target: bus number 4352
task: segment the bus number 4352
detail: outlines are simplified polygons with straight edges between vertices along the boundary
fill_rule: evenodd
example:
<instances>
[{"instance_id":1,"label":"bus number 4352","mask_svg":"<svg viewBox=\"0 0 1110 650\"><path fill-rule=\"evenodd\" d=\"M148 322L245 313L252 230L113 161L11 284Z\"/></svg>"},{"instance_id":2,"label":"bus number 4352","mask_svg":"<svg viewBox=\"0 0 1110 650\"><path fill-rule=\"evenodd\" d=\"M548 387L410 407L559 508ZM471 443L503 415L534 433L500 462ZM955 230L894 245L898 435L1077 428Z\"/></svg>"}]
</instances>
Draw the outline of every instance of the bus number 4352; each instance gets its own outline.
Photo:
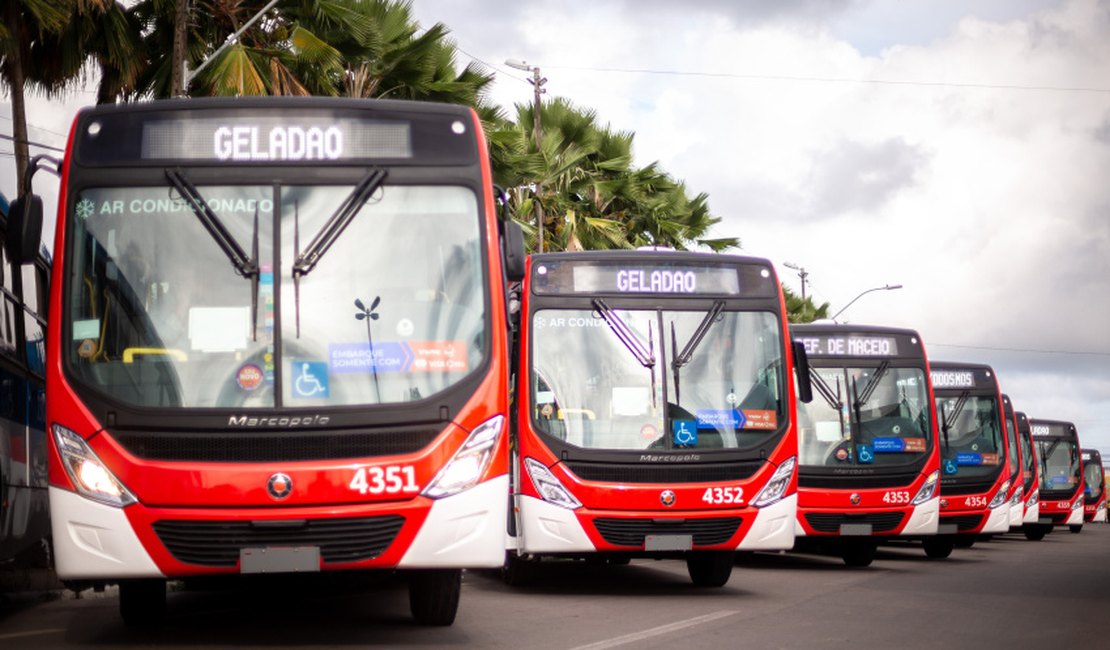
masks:
<instances>
[{"instance_id":1,"label":"bus number 4352","mask_svg":"<svg viewBox=\"0 0 1110 650\"><path fill-rule=\"evenodd\" d=\"M702 497L703 502L716 505L721 504L741 504L743 495L743 487L712 487L706 489Z\"/></svg>"},{"instance_id":2,"label":"bus number 4352","mask_svg":"<svg viewBox=\"0 0 1110 650\"><path fill-rule=\"evenodd\" d=\"M359 467L349 485L349 489L364 494L380 494L413 493L420 490L415 480L415 469L411 466L395 466L381 467Z\"/></svg>"}]
</instances>

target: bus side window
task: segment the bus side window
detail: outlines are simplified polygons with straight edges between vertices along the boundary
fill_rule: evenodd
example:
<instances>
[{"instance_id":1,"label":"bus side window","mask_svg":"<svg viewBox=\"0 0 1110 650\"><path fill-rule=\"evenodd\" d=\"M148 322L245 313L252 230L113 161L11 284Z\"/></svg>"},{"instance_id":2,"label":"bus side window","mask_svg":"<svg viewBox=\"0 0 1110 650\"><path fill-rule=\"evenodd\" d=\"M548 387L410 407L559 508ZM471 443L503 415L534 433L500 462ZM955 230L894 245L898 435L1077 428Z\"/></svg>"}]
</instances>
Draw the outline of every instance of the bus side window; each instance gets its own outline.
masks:
<instances>
[{"instance_id":1,"label":"bus side window","mask_svg":"<svg viewBox=\"0 0 1110 650\"><path fill-rule=\"evenodd\" d=\"M40 375L45 375L45 352L44 321L38 316L42 302L42 288L40 284L41 279L36 266L31 264L22 267L22 288L25 334L26 357L27 367L33 372Z\"/></svg>"},{"instance_id":2,"label":"bus side window","mask_svg":"<svg viewBox=\"0 0 1110 650\"><path fill-rule=\"evenodd\" d=\"M18 355L15 321L19 314L18 304L15 299L13 276L13 268L6 253L4 251L0 257L0 274L2 274L3 286L2 290L3 298L0 305L0 351L11 356Z\"/></svg>"}]
</instances>

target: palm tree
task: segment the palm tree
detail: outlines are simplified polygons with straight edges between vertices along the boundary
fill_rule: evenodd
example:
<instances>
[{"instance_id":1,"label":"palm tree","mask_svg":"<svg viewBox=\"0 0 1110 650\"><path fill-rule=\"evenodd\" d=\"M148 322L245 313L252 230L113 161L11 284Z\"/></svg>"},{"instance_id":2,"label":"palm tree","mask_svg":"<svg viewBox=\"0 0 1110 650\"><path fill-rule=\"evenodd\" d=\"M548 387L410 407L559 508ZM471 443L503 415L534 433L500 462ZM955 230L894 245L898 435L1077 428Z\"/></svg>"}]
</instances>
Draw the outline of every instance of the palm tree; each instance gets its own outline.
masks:
<instances>
[{"instance_id":1,"label":"palm tree","mask_svg":"<svg viewBox=\"0 0 1110 650\"><path fill-rule=\"evenodd\" d=\"M828 312L830 305L827 301L819 306L814 303L811 296L807 296L804 300L783 284L782 289L787 308L789 323L808 323L820 319L829 318Z\"/></svg>"}]
</instances>

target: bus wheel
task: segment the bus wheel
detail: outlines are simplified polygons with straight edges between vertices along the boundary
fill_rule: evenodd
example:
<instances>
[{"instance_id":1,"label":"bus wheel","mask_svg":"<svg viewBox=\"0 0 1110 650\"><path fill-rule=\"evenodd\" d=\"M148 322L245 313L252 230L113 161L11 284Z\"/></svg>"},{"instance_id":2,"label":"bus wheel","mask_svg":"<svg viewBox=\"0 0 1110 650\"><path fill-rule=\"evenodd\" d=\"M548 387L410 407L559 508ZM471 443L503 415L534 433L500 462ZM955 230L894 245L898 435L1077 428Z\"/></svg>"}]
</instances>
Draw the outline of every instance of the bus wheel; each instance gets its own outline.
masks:
<instances>
[{"instance_id":1,"label":"bus wheel","mask_svg":"<svg viewBox=\"0 0 1110 650\"><path fill-rule=\"evenodd\" d=\"M976 541L976 537L969 535L963 535L961 536L957 536L954 543L955 547L965 549L973 547Z\"/></svg>"},{"instance_id":2,"label":"bus wheel","mask_svg":"<svg viewBox=\"0 0 1110 650\"><path fill-rule=\"evenodd\" d=\"M441 570L420 570L409 572L409 592L410 610L415 620L421 625L449 626L454 622L457 613L461 589L461 569L445 569Z\"/></svg>"},{"instance_id":3,"label":"bus wheel","mask_svg":"<svg viewBox=\"0 0 1110 650\"><path fill-rule=\"evenodd\" d=\"M119 586L119 594L120 614L125 625L132 628L148 628L156 626L161 623L165 615L167 602L166 583L165 579L136 579L120 581Z\"/></svg>"},{"instance_id":4,"label":"bus wheel","mask_svg":"<svg viewBox=\"0 0 1110 650\"><path fill-rule=\"evenodd\" d=\"M1069 531L1074 534L1079 534L1082 530L1083 526L1084 525L1081 524L1077 525L1069 525Z\"/></svg>"},{"instance_id":5,"label":"bus wheel","mask_svg":"<svg viewBox=\"0 0 1110 650\"><path fill-rule=\"evenodd\" d=\"M511 587L519 587L528 585L534 580L536 571L538 560L527 560L512 552L507 552L505 562L501 570L502 581L507 585Z\"/></svg>"},{"instance_id":6,"label":"bus wheel","mask_svg":"<svg viewBox=\"0 0 1110 650\"><path fill-rule=\"evenodd\" d=\"M841 550L841 556L845 565L853 567L866 567L872 564L877 550L877 545L869 541L845 544Z\"/></svg>"},{"instance_id":7,"label":"bus wheel","mask_svg":"<svg viewBox=\"0 0 1110 650\"><path fill-rule=\"evenodd\" d=\"M926 537L923 542L923 548L927 557L931 559L944 559L950 556L955 546L955 541L949 536L938 536Z\"/></svg>"},{"instance_id":8,"label":"bus wheel","mask_svg":"<svg viewBox=\"0 0 1110 650\"><path fill-rule=\"evenodd\" d=\"M1042 527L1035 525L1023 525L1023 531L1026 538L1031 541L1040 541L1045 537L1046 531Z\"/></svg>"},{"instance_id":9,"label":"bus wheel","mask_svg":"<svg viewBox=\"0 0 1110 650\"><path fill-rule=\"evenodd\" d=\"M631 557L627 555L608 555L606 559L609 565L618 566L622 566L630 564L631 561Z\"/></svg>"},{"instance_id":10,"label":"bus wheel","mask_svg":"<svg viewBox=\"0 0 1110 650\"><path fill-rule=\"evenodd\" d=\"M699 587L720 587L726 584L730 577L734 560L733 552L712 551L690 552L686 559L688 571L693 584Z\"/></svg>"}]
</instances>

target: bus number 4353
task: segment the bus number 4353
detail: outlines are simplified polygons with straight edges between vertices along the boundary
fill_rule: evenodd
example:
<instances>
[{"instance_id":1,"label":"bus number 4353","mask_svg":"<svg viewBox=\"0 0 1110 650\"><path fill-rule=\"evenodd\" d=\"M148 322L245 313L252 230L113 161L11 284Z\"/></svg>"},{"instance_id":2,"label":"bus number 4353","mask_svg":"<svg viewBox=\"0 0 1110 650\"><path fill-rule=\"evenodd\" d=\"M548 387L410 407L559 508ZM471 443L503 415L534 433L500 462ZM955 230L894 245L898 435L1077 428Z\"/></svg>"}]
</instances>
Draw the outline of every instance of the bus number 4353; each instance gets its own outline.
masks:
<instances>
[{"instance_id":1,"label":"bus number 4353","mask_svg":"<svg viewBox=\"0 0 1110 650\"><path fill-rule=\"evenodd\" d=\"M349 485L350 489L361 494L381 494L412 493L420 491L415 479L415 469L411 466L395 466L381 467L359 467Z\"/></svg>"}]
</instances>

